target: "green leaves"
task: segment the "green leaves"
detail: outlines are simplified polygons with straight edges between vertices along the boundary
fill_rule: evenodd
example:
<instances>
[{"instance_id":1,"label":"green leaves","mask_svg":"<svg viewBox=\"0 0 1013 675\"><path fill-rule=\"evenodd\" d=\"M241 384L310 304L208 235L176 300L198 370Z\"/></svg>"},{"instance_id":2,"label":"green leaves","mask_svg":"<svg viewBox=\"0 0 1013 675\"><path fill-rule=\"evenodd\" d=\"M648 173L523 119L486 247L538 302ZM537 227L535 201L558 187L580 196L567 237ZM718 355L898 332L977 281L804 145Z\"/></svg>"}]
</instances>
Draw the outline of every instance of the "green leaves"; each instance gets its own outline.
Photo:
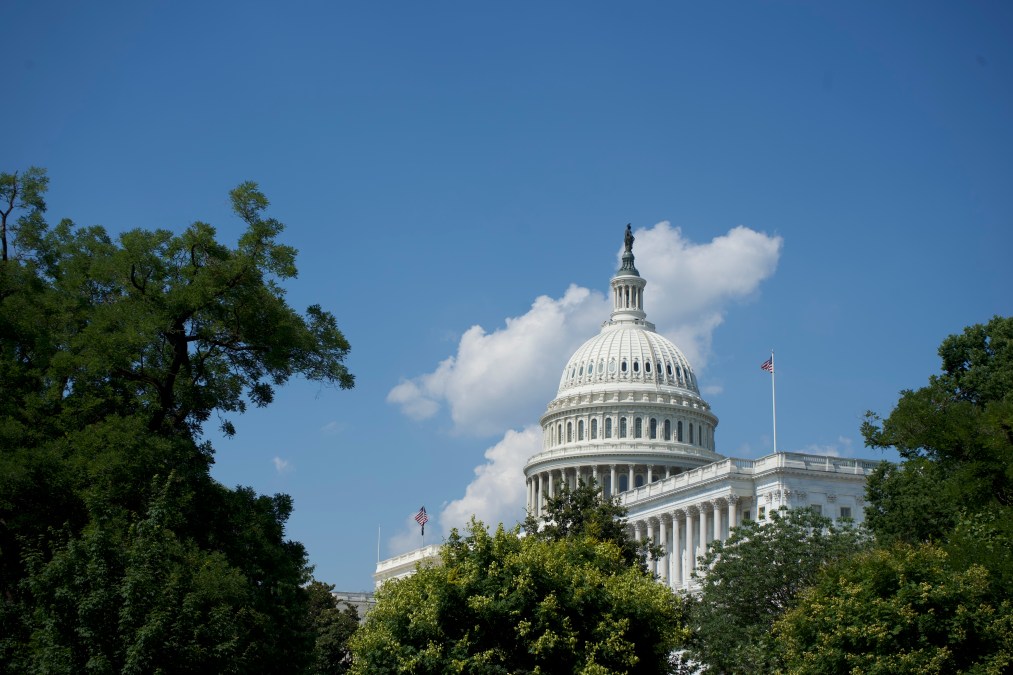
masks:
<instances>
[{"instance_id":1,"label":"green leaves","mask_svg":"<svg viewBox=\"0 0 1013 675\"><path fill-rule=\"evenodd\" d=\"M352 639L354 673L412 672L417 673L668 673L668 655L684 638L680 604L672 593L626 560L616 543L575 534L552 541L498 528L494 534L474 521L464 537L455 531L441 551L442 565L420 568L414 576L385 584L377 593L377 603L363 627Z\"/></svg>"},{"instance_id":2,"label":"green leaves","mask_svg":"<svg viewBox=\"0 0 1013 675\"><path fill-rule=\"evenodd\" d=\"M728 540L712 542L701 560L701 569L709 570L701 578L701 590L689 612L695 633L691 649L694 657L721 672L738 673L768 672L776 669L775 649L769 634L770 628L781 615L795 604L801 591L815 582L821 572L830 562L852 555L867 546L866 536L848 523L836 523L805 508L790 510L783 508L771 513L769 521L747 521L733 529Z\"/></svg>"},{"instance_id":3,"label":"green leaves","mask_svg":"<svg viewBox=\"0 0 1013 675\"><path fill-rule=\"evenodd\" d=\"M300 672L312 665L315 642L321 634L340 641L339 628L348 629L347 615L316 625L310 616L306 551L283 535L293 504L288 495L261 496L248 489L227 490L207 473L214 449L198 440L208 419L216 413L229 433L236 431L227 415L272 402L275 388L296 375L347 388L355 383L343 362L350 348L332 316L314 304L304 316L287 305L279 281L295 276L295 250L276 241L284 226L264 216L268 201L251 182L233 192L234 206L248 227L235 249L217 242L214 227L198 221L178 234L165 230L131 230L113 238L101 227L78 228L66 219L50 230L42 219L45 173L34 169L19 174L0 174L3 257L0 267L0 541L0 669L16 672Z\"/></svg>"}]
</instances>

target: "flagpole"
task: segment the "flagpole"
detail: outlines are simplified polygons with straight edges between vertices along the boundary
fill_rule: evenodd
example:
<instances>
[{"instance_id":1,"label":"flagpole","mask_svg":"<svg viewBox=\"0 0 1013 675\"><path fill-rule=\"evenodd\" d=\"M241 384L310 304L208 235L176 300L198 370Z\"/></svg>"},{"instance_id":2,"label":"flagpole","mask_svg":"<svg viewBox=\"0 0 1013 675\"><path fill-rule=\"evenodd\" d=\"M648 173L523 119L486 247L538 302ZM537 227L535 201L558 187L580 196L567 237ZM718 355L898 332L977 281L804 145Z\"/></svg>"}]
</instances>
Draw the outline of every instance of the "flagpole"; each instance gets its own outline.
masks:
<instances>
[{"instance_id":1,"label":"flagpole","mask_svg":"<svg viewBox=\"0 0 1013 675\"><path fill-rule=\"evenodd\" d=\"M773 445L774 453L777 454L776 418L776 397L775 384L776 370L774 366L774 351L771 349L771 373L772 395L773 434Z\"/></svg>"}]
</instances>

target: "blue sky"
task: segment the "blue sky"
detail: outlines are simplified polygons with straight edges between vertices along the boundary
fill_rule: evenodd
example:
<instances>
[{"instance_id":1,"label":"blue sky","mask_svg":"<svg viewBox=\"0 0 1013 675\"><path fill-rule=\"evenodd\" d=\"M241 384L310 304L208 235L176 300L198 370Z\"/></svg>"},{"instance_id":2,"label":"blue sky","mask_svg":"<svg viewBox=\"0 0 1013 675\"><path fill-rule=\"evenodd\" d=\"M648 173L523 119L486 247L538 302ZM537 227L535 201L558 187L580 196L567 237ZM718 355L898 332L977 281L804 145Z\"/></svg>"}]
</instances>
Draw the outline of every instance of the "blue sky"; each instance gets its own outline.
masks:
<instances>
[{"instance_id":1,"label":"blue sky","mask_svg":"<svg viewBox=\"0 0 1013 675\"><path fill-rule=\"evenodd\" d=\"M779 448L878 458L881 453L863 448L858 428L865 409L888 412L900 389L920 386L938 367L937 346L946 335L1013 309L1013 46L1013 6L1003 2L451 3L14 2L0 9L5 27L4 172L39 164L50 172L49 217L120 231L135 227L181 229L195 220L209 221L230 244L241 232L226 193L242 180L256 180L272 201L271 214L289 226L282 239L300 249L300 277L288 286L293 306L319 303L334 313L352 345L353 392L294 381L270 407L239 418L234 440L215 439L217 479L294 496L296 508L287 533L307 545L318 577L348 591L370 588L380 526L382 556L418 541L408 518L424 503L432 515L427 544L471 509L492 520L519 518L523 481L518 469L570 351L595 332L626 223L633 223L648 316L687 352L720 423L715 437L720 453L753 458L771 451L770 380L758 367L776 349Z\"/></svg>"}]
</instances>

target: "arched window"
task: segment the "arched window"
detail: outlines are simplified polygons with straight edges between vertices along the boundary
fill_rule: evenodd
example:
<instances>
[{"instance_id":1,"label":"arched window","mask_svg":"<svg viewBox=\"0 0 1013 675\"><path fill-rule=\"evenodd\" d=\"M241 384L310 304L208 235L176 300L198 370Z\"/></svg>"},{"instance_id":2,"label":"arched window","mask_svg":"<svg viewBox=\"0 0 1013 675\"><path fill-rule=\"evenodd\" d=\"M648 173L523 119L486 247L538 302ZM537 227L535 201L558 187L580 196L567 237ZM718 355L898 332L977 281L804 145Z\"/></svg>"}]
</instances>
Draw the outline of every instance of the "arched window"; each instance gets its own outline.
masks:
<instances>
[{"instance_id":1,"label":"arched window","mask_svg":"<svg viewBox=\"0 0 1013 675\"><path fill-rule=\"evenodd\" d=\"M588 375L589 375L593 374L594 370L594 364L592 363L588 363L587 370Z\"/></svg>"},{"instance_id":2,"label":"arched window","mask_svg":"<svg viewBox=\"0 0 1013 675\"><path fill-rule=\"evenodd\" d=\"M671 441L671 421L667 419L664 422L664 441Z\"/></svg>"},{"instance_id":3,"label":"arched window","mask_svg":"<svg viewBox=\"0 0 1013 675\"><path fill-rule=\"evenodd\" d=\"M572 422L567 422L566 430L566 438L567 442L572 442L573 438Z\"/></svg>"},{"instance_id":4,"label":"arched window","mask_svg":"<svg viewBox=\"0 0 1013 675\"><path fill-rule=\"evenodd\" d=\"M657 439L657 420L651 417L649 425L649 435L650 439Z\"/></svg>"},{"instance_id":5,"label":"arched window","mask_svg":"<svg viewBox=\"0 0 1013 675\"><path fill-rule=\"evenodd\" d=\"M634 438L641 438L643 434L642 433L642 418L638 417L634 419Z\"/></svg>"},{"instance_id":6,"label":"arched window","mask_svg":"<svg viewBox=\"0 0 1013 675\"><path fill-rule=\"evenodd\" d=\"M633 372L635 373L639 373L640 368L639 361L634 359L633 364Z\"/></svg>"},{"instance_id":7,"label":"arched window","mask_svg":"<svg viewBox=\"0 0 1013 675\"><path fill-rule=\"evenodd\" d=\"M621 362L620 369L622 373L626 373L627 371L627 363L625 359Z\"/></svg>"},{"instance_id":8,"label":"arched window","mask_svg":"<svg viewBox=\"0 0 1013 675\"><path fill-rule=\"evenodd\" d=\"M651 366L651 362L649 361L645 361L644 368L645 366L645 373L650 374L652 369Z\"/></svg>"},{"instance_id":9,"label":"arched window","mask_svg":"<svg viewBox=\"0 0 1013 675\"><path fill-rule=\"evenodd\" d=\"M692 423L690 423L689 426L689 442L690 444L694 444L694 427Z\"/></svg>"},{"instance_id":10,"label":"arched window","mask_svg":"<svg viewBox=\"0 0 1013 675\"><path fill-rule=\"evenodd\" d=\"M619 476L619 492L626 492L629 488L628 481L628 477L625 473Z\"/></svg>"},{"instance_id":11,"label":"arched window","mask_svg":"<svg viewBox=\"0 0 1013 675\"><path fill-rule=\"evenodd\" d=\"M562 432L562 425L561 423L557 425L557 434L556 438L557 440L557 444L561 444L562 442L563 437Z\"/></svg>"},{"instance_id":12,"label":"arched window","mask_svg":"<svg viewBox=\"0 0 1013 675\"><path fill-rule=\"evenodd\" d=\"M641 474L637 474L635 477L635 485L636 487L640 487L644 485L644 476Z\"/></svg>"},{"instance_id":13,"label":"arched window","mask_svg":"<svg viewBox=\"0 0 1013 675\"><path fill-rule=\"evenodd\" d=\"M580 441L584 440L584 421L579 419L577 428L578 430L578 440Z\"/></svg>"},{"instance_id":14,"label":"arched window","mask_svg":"<svg viewBox=\"0 0 1013 675\"><path fill-rule=\"evenodd\" d=\"M677 424L677 442L683 442L684 438L683 429L683 423L680 419Z\"/></svg>"},{"instance_id":15,"label":"arched window","mask_svg":"<svg viewBox=\"0 0 1013 675\"><path fill-rule=\"evenodd\" d=\"M671 378L673 374L672 369L672 367L670 363L666 363L666 371L669 378Z\"/></svg>"},{"instance_id":16,"label":"arched window","mask_svg":"<svg viewBox=\"0 0 1013 675\"><path fill-rule=\"evenodd\" d=\"M613 426L611 418L606 418L604 424L604 438L612 438Z\"/></svg>"},{"instance_id":17,"label":"arched window","mask_svg":"<svg viewBox=\"0 0 1013 675\"><path fill-rule=\"evenodd\" d=\"M598 435L598 426L597 419L592 419L590 425L590 437L592 440L597 439Z\"/></svg>"},{"instance_id":18,"label":"arched window","mask_svg":"<svg viewBox=\"0 0 1013 675\"><path fill-rule=\"evenodd\" d=\"M627 438L627 420L625 417L621 417L619 421L619 438Z\"/></svg>"}]
</instances>

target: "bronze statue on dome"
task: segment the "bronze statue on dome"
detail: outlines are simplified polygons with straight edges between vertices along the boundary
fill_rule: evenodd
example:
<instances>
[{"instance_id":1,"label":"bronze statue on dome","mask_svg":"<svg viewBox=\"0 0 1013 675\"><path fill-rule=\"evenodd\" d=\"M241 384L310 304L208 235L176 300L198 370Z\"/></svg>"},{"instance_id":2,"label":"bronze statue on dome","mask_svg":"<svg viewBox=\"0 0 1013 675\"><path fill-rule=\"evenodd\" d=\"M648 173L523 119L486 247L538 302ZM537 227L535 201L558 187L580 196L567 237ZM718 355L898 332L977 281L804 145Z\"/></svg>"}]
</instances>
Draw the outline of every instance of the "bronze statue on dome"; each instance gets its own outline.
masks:
<instances>
[{"instance_id":1,"label":"bronze statue on dome","mask_svg":"<svg viewBox=\"0 0 1013 675\"><path fill-rule=\"evenodd\" d=\"M626 252L632 253L632 248L635 238L632 233L630 224L627 224L626 228L625 237L625 248Z\"/></svg>"}]
</instances>

